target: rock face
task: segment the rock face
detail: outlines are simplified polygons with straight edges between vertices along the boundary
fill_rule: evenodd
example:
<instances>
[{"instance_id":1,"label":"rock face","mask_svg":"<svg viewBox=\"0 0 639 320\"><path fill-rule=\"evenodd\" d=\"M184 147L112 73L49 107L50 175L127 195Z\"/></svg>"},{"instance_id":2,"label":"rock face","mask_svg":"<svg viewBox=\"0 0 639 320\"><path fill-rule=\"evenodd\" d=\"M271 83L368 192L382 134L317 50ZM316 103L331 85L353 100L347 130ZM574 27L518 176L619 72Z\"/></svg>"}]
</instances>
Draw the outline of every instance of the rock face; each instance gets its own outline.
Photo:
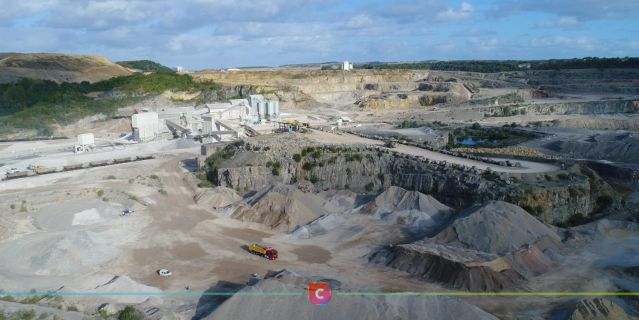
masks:
<instances>
[{"instance_id":1,"label":"rock face","mask_svg":"<svg viewBox=\"0 0 639 320\"><path fill-rule=\"evenodd\" d=\"M515 205L498 201L492 201L483 205L471 208L460 213L458 218L434 237L407 244L402 244L384 249L372 255L371 262L385 265L452 288L473 291L498 291L510 287L531 276L546 272L555 265L550 256L562 246L560 237L551 229Z\"/></svg>"},{"instance_id":2,"label":"rock face","mask_svg":"<svg viewBox=\"0 0 639 320\"><path fill-rule=\"evenodd\" d=\"M34 54L7 53L5 54L0 54L0 83L12 82L24 78L40 79L49 80L57 82L80 82L84 81L95 82L112 78L118 76L125 76L133 73L129 70L108 60L104 57L94 56L51 54L42 53Z\"/></svg>"},{"instance_id":3,"label":"rock face","mask_svg":"<svg viewBox=\"0 0 639 320\"><path fill-rule=\"evenodd\" d=\"M313 220L325 213L321 206L322 200L310 194L306 194L302 192L294 186L288 185L275 185L262 190L258 192L246 201L246 203L237 208L231 217L239 220L260 223L265 225L275 230L289 232L297 227Z\"/></svg>"},{"instance_id":4,"label":"rock face","mask_svg":"<svg viewBox=\"0 0 639 320\"><path fill-rule=\"evenodd\" d=\"M572 314L570 315L569 320L634 320L638 318L629 316L619 305L607 299L601 298L594 298L590 299L586 299L579 301Z\"/></svg>"},{"instance_id":5,"label":"rock face","mask_svg":"<svg viewBox=\"0 0 639 320\"><path fill-rule=\"evenodd\" d=\"M450 219L453 213L452 209L444 205L431 196L415 191L408 191L399 187L390 187L379 195L371 202L364 206L359 212L362 213L375 215L386 221L407 225L409 229L414 232L420 232L430 227L435 227Z\"/></svg>"},{"instance_id":6,"label":"rock face","mask_svg":"<svg viewBox=\"0 0 639 320\"><path fill-rule=\"evenodd\" d=\"M601 209L598 203L601 197L612 197L615 202L615 191L593 172L586 168L581 171L575 169L570 179L543 186L532 184L518 183L508 184L502 179L488 179L479 171L441 162L429 161L405 155L394 154L361 147L338 152L323 151L318 159L304 159L298 163L292 160L294 151L279 152L276 156L255 155L251 157L256 161L243 163L239 160L217 169L219 185L240 191L259 190L270 185L275 181L287 184L306 182L311 190L347 189L360 192L366 191L371 185L374 190L396 186L430 195L446 205L456 209L461 209L490 200L503 200L520 205L546 223L560 223L566 221L573 215L589 215ZM266 165L268 159L275 160L281 164L280 176L275 177ZM319 178L314 184L308 182L312 176ZM361 156L361 161L353 159L355 154ZM314 165L310 170L307 163Z\"/></svg>"},{"instance_id":7,"label":"rock face","mask_svg":"<svg viewBox=\"0 0 639 320\"><path fill-rule=\"evenodd\" d=\"M256 285L246 287L230 298L204 319L272 319L276 320L285 319L311 319L315 320L328 319L418 319L426 317L433 320L442 319L476 320L496 318L490 314L472 305L457 299L446 297L427 297L375 296L337 296L340 291L356 291L357 288L333 288L333 300L320 308L310 303L305 292L307 286L311 279L289 271L282 271L260 281ZM262 298L255 299L254 295L262 292L300 292L300 295Z\"/></svg>"}]
</instances>

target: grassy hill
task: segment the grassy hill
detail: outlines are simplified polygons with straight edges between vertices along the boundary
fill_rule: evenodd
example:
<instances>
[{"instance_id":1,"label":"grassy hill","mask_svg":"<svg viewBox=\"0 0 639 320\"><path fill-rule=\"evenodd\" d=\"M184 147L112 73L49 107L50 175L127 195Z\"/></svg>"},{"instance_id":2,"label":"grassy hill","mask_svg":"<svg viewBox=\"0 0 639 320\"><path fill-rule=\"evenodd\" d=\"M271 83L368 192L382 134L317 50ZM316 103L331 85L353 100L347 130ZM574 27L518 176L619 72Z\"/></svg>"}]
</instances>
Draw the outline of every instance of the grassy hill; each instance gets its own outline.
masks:
<instances>
[{"instance_id":1,"label":"grassy hill","mask_svg":"<svg viewBox=\"0 0 639 320\"><path fill-rule=\"evenodd\" d=\"M167 90L180 91L219 90L220 86L213 82L196 82L188 75L180 75L173 73L153 73L148 75L138 74L113 78L95 83L86 82L76 83L58 83L50 80L32 79L22 79L16 82L0 84L0 134L5 134L25 129L36 129L39 136L49 136L53 134L52 125L57 123L63 125L71 123L81 118L100 113L108 115L114 114L118 108L144 97L161 93ZM95 98L96 94L102 92L116 92L121 93L116 95L105 95L112 98Z\"/></svg>"},{"instance_id":2,"label":"grassy hill","mask_svg":"<svg viewBox=\"0 0 639 320\"><path fill-rule=\"evenodd\" d=\"M145 72L165 72L172 73L176 72L172 69L159 63L149 60L135 60L131 61L124 61L116 62L117 64L127 68L132 69L139 70Z\"/></svg>"},{"instance_id":3,"label":"grassy hill","mask_svg":"<svg viewBox=\"0 0 639 320\"><path fill-rule=\"evenodd\" d=\"M96 82L119 76L132 75L131 71L104 58L99 56L56 54L46 53L23 54L22 53L0 53L0 83L5 83L17 81L24 78L48 80L60 83L63 82L80 82L85 81L92 82Z\"/></svg>"}]
</instances>

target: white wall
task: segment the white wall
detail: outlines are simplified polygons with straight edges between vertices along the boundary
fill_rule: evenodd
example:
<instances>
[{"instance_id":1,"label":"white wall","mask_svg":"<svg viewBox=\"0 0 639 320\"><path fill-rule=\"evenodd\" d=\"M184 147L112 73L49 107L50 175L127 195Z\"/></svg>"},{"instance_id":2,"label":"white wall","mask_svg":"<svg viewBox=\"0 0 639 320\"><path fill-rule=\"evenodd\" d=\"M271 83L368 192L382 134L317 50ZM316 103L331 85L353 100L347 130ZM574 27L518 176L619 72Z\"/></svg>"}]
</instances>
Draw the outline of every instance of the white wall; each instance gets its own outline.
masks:
<instances>
[{"instance_id":1,"label":"white wall","mask_svg":"<svg viewBox=\"0 0 639 320\"><path fill-rule=\"evenodd\" d=\"M141 113L135 114L132 117L132 128L138 128L140 140L147 140L155 137L159 132L159 123L158 114L154 112L145 112Z\"/></svg>"}]
</instances>

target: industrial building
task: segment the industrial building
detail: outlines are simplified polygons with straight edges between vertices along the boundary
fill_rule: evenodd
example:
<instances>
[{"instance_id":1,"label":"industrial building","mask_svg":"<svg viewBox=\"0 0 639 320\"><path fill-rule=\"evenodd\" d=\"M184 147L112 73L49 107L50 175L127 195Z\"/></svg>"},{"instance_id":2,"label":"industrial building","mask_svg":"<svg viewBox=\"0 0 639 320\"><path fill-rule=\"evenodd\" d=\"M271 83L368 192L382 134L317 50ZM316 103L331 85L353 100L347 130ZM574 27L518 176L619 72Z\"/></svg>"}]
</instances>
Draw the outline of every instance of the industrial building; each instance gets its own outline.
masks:
<instances>
[{"instance_id":1,"label":"industrial building","mask_svg":"<svg viewBox=\"0 0 639 320\"><path fill-rule=\"evenodd\" d=\"M95 145L95 141L93 133L84 133L77 136L78 143L74 146L74 152L77 153L89 152L92 151Z\"/></svg>"},{"instance_id":2,"label":"industrial building","mask_svg":"<svg viewBox=\"0 0 639 320\"><path fill-rule=\"evenodd\" d=\"M238 120L241 122L247 122L253 124L258 123L262 121L271 120L279 118L280 113L279 108L279 101L275 100L267 100L261 95L251 95L246 99L231 99L229 103L214 103L205 105L209 109L209 114L213 119L224 120ZM204 132L206 130L203 126ZM208 122L212 121L204 121Z\"/></svg>"},{"instance_id":3,"label":"industrial building","mask_svg":"<svg viewBox=\"0 0 639 320\"><path fill-rule=\"evenodd\" d=\"M344 61L342 64L342 70L347 71L353 70L353 64L348 62L349 61Z\"/></svg>"},{"instance_id":4,"label":"industrial building","mask_svg":"<svg viewBox=\"0 0 639 320\"><path fill-rule=\"evenodd\" d=\"M159 132L159 118L157 112L144 112L140 113L137 113L132 116L132 122L133 140L138 141L145 141L150 140L155 138Z\"/></svg>"}]
</instances>

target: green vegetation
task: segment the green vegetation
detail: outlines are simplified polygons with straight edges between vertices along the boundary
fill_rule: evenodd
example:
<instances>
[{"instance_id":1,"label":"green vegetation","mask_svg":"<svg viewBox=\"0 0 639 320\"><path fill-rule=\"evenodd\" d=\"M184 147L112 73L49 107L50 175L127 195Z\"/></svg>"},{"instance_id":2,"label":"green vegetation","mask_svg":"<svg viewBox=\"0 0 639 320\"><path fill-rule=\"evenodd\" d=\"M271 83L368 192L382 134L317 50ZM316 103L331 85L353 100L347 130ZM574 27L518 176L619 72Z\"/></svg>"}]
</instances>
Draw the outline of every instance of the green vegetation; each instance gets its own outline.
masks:
<instances>
[{"instance_id":1,"label":"green vegetation","mask_svg":"<svg viewBox=\"0 0 639 320\"><path fill-rule=\"evenodd\" d=\"M445 123L440 122L442 121L435 121L431 122L423 121L408 120L404 120L403 122L398 125L397 124L397 128L413 128L426 127L437 128L442 127L446 127L449 126Z\"/></svg>"},{"instance_id":2,"label":"green vegetation","mask_svg":"<svg viewBox=\"0 0 639 320\"><path fill-rule=\"evenodd\" d=\"M374 189L374 185L373 183L369 183L365 186L365 190L368 192L372 192Z\"/></svg>"},{"instance_id":3,"label":"green vegetation","mask_svg":"<svg viewBox=\"0 0 639 320\"><path fill-rule=\"evenodd\" d=\"M506 127L483 127L476 123L469 127L457 128L449 133L447 148L462 147L472 147L495 148L511 146L541 137L537 133Z\"/></svg>"},{"instance_id":4,"label":"green vegetation","mask_svg":"<svg viewBox=\"0 0 639 320\"><path fill-rule=\"evenodd\" d=\"M275 162L273 163L272 164L272 169L271 171L274 176L279 176L280 174L281 164L279 162Z\"/></svg>"},{"instance_id":5,"label":"green vegetation","mask_svg":"<svg viewBox=\"0 0 639 320\"><path fill-rule=\"evenodd\" d=\"M119 312L118 316L118 320L142 320L143 316L132 306L128 306Z\"/></svg>"},{"instance_id":6,"label":"green vegetation","mask_svg":"<svg viewBox=\"0 0 639 320\"><path fill-rule=\"evenodd\" d=\"M26 200L22 200L20 209L19 211L23 213L27 212L28 211L27 204L26 206L27 201Z\"/></svg>"},{"instance_id":7,"label":"green vegetation","mask_svg":"<svg viewBox=\"0 0 639 320\"><path fill-rule=\"evenodd\" d=\"M36 316L36 312L32 309L30 310L20 310L13 313L7 314L3 312L5 311L0 310L0 320L31 320L35 318Z\"/></svg>"},{"instance_id":8,"label":"green vegetation","mask_svg":"<svg viewBox=\"0 0 639 320\"><path fill-rule=\"evenodd\" d=\"M294 154L293 157L294 161L298 163L300 162L302 158L300 154Z\"/></svg>"},{"instance_id":9,"label":"green vegetation","mask_svg":"<svg viewBox=\"0 0 639 320\"><path fill-rule=\"evenodd\" d=\"M320 180L317 176L313 174L310 178L309 181L314 184L320 181Z\"/></svg>"},{"instance_id":10,"label":"green vegetation","mask_svg":"<svg viewBox=\"0 0 639 320\"><path fill-rule=\"evenodd\" d=\"M527 112L525 108L521 108L506 106L500 108L498 112L492 113L491 114L487 113L484 114L484 117L507 117L521 115L525 115Z\"/></svg>"},{"instance_id":11,"label":"green vegetation","mask_svg":"<svg viewBox=\"0 0 639 320\"><path fill-rule=\"evenodd\" d=\"M104 192L105 194L104 190L98 190L96 194L98 195L96 196L101 198L102 196L103 198Z\"/></svg>"},{"instance_id":12,"label":"green vegetation","mask_svg":"<svg viewBox=\"0 0 639 320\"><path fill-rule=\"evenodd\" d=\"M350 154L345 156L345 160L348 162L355 161L361 162L362 161L362 157L361 154Z\"/></svg>"},{"instance_id":13,"label":"green vegetation","mask_svg":"<svg viewBox=\"0 0 639 320\"><path fill-rule=\"evenodd\" d=\"M605 210L613 203L613 199L611 195L605 194L603 195L598 197L596 201L596 205L595 212L601 212Z\"/></svg>"},{"instance_id":14,"label":"green vegetation","mask_svg":"<svg viewBox=\"0 0 639 320\"><path fill-rule=\"evenodd\" d=\"M313 169L316 165L314 162L307 162L303 164L302 168L307 171L309 171Z\"/></svg>"},{"instance_id":15,"label":"green vegetation","mask_svg":"<svg viewBox=\"0 0 639 320\"><path fill-rule=\"evenodd\" d=\"M140 70L146 72L163 72L172 73L176 72L172 69L156 62L149 60L136 60L132 61L121 61L116 63L127 68Z\"/></svg>"},{"instance_id":16,"label":"green vegetation","mask_svg":"<svg viewBox=\"0 0 639 320\"><path fill-rule=\"evenodd\" d=\"M148 95L161 93L167 90L182 91L188 91L211 90L220 91L220 85L212 82L196 82L188 75L181 75L170 73L154 73L147 75L140 74L118 77L95 83L84 82L78 83L57 83L47 80L22 79L16 82L0 84L0 133L12 132L19 129L27 129L36 130L39 136L49 136L53 135L52 124L66 125L81 118L101 113L107 116L113 116L119 107L129 103L137 101ZM106 98L94 98L100 92L117 92L114 97Z\"/></svg>"},{"instance_id":17,"label":"green vegetation","mask_svg":"<svg viewBox=\"0 0 639 320\"><path fill-rule=\"evenodd\" d=\"M432 70L455 71L482 72L486 73L524 70L528 69L539 70L573 69L596 68L600 69L611 68L639 68L639 58L634 57L616 58L607 58L587 57L585 58L563 59L541 60L530 61L522 60L469 60L447 61L428 61L409 63L375 63L355 64L355 69L419 69Z\"/></svg>"}]
</instances>

